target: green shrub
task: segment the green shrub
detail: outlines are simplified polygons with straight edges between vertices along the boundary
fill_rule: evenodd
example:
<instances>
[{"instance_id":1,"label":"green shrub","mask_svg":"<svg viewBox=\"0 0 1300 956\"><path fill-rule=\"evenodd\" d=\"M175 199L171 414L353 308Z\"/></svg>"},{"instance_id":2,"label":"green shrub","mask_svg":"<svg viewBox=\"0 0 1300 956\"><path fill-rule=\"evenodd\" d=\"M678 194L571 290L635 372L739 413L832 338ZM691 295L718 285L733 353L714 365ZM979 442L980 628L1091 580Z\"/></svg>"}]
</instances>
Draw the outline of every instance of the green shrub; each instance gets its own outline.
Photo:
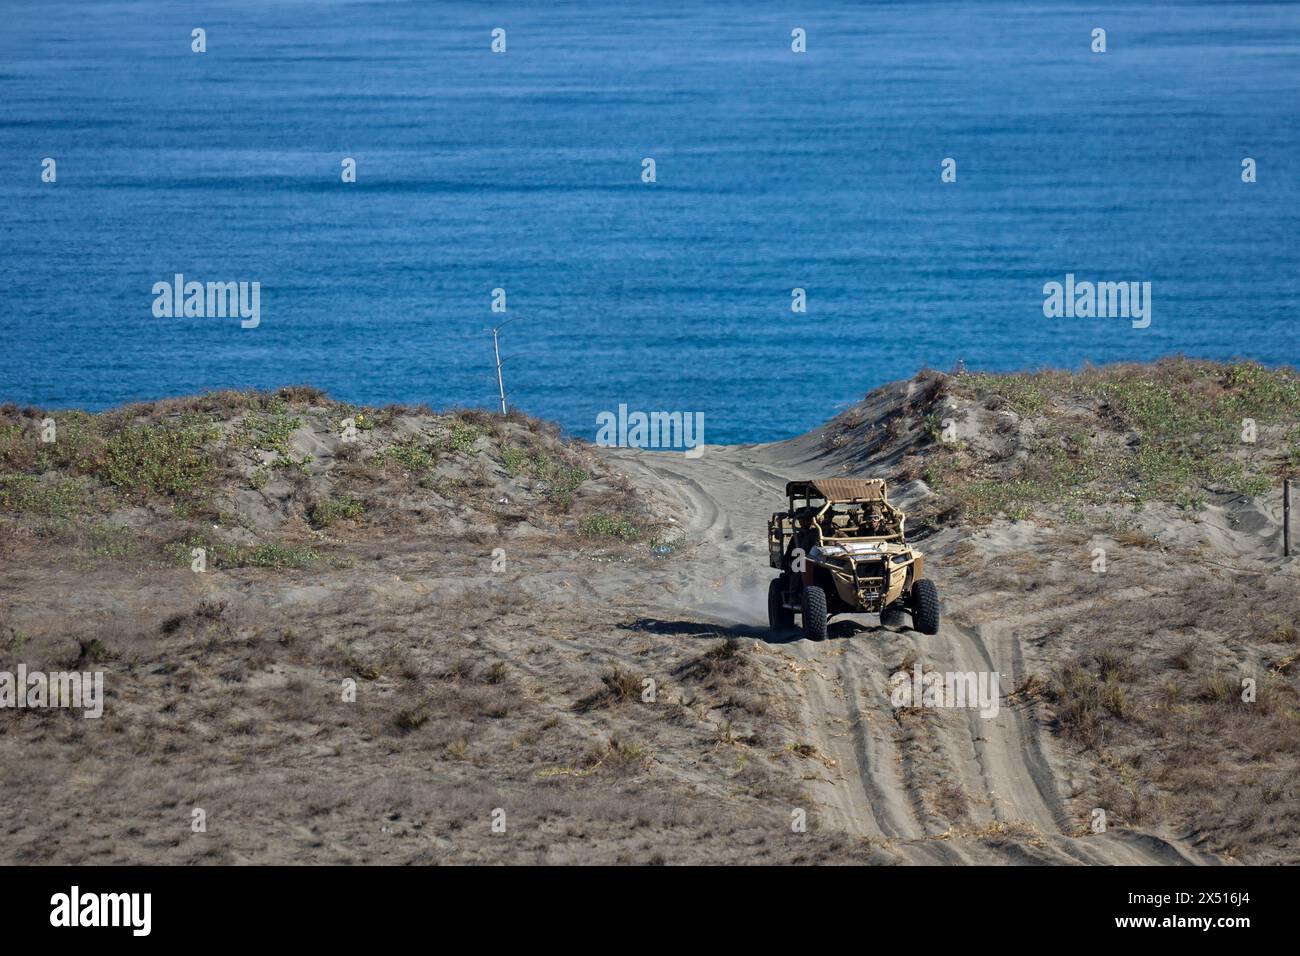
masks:
<instances>
[{"instance_id":1,"label":"green shrub","mask_svg":"<svg viewBox=\"0 0 1300 956\"><path fill-rule=\"evenodd\" d=\"M382 467L388 464L396 464L407 471L419 474L431 471L437 465L437 449L420 435L413 435L401 439L381 449L368 460L370 464L377 467Z\"/></svg>"},{"instance_id":2,"label":"green shrub","mask_svg":"<svg viewBox=\"0 0 1300 956\"><path fill-rule=\"evenodd\" d=\"M610 537L629 542L638 540L641 536L641 531L631 519L624 515L612 515L601 512L595 512L583 518L579 526L580 533L589 537Z\"/></svg>"},{"instance_id":3,"label":"green shrub","mask_svg":"<svg viewBox=\"0 0 1300 956\"><path fill-rule=\"evenodd\" d=\"M347 495L328 499L315 505L309 513L309 521L312 526L318 528L323 528L341 519L356 519L362 516L365 510L362 501Z\"/></svg>"},{"instance_id":4,"label":"green shrub","mask_svg":"<svg viewBox=\"0 0 1300 956\"><path fill-rule=\"evenodd\" d=\"M448 448L464 454L472 453L475 442L487 431L483 427L457 421L446 440Z\"/></svg>"},{"instance_id":5,"label":"green shrub","mask_svg":"<svg viewBox=\"0 0 1300 956\"><path fill-rule=\"evenodd\" d=\"M194 497L205 491L213 470L213 457L205 446L220 435L212 426L197 423L192 418L178 422L163 422L142 426L127 426L108 437L102 464L95 470L100 479L131 497L141 498L151 493L180 497Z\"/></svg>"}]
</instances>

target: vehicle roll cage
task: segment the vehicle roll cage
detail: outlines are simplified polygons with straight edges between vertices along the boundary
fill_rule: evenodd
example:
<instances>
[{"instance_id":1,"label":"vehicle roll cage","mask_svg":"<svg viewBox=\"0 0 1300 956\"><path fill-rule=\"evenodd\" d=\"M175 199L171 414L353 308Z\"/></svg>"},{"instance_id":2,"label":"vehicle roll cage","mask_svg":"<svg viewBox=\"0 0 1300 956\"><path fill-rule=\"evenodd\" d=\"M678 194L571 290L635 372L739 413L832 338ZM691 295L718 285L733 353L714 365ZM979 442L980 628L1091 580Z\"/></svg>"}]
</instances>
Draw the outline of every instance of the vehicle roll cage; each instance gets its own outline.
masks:
<instances>
[{"instance_id":1,"label":"vehicle roll cage","mask_svg":"<svg viewBox=\"0 0 1300 956\"><path fill-rule=\"evenodd\" d=\"M774 532L784 539L787 533L785 522L788 517L791 526L788 546L782 549L788 557L794 547L797 532L810 533L815 546L844 542L903 542L905 515L887 500L884 481L879 479L820 479L813 481L791 481L786 488L789 504L787 514L778 517ZM825 516L837 505L855 505L879 511L888 532L880 535L852 534L826 534L823 528Z\"/></svg>"}]
</instances>

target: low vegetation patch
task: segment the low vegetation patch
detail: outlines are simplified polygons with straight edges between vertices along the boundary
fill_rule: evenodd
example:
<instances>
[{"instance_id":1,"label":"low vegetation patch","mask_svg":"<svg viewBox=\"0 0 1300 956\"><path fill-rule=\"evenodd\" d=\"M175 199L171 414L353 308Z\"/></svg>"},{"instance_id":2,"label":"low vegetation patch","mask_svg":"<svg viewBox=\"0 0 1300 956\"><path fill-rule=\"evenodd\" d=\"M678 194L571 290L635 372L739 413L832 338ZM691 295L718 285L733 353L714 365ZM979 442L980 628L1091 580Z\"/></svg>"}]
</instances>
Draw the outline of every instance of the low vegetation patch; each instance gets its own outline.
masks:
<instances>
[{"instance_id":1,"label":"low vegetation patch","mask_svg":"<svg viewBox=\"0 0 1300 956\"><path fill-rule=\"evenodd\" d=\"M734 638L729 638L719 642L703 653L679 666L674 675L685 681L710 682L724 678L735 679L744 673L750 664L745 644Z\"/></svg>"},{"instance_id":2,"label":"low vegetation patch","mask_svg":"<svg viewBox=\"0 0 1300 956\"><path fill-rule=\"evenodd\" d=\"M1157 817L1172 828L1204 833L1211 849L1235 855L1265 853L1300 834L1300 808L1292 782L1300 769L1300 695L1293 672L1300 655L1300 639L1285 610L1294 606L1294 586L1286 574L1237 579L1189 574L1146 600L1097 601L1068 625L1071 647L1065 663L1044 679L1029 676L1013 693L1016 700L1042 699L1064 743L1091 758L1097 778L1078 798L1080 805L1103 808L1115 823L1137 824ZM1066 637L1057 632L1042 638L1057 643Z\"/></svg>"},{"instance_id":3,"label":"low vegetation patch","mask_svg":"<svg viewBox=\"0 0 1300 956\"><path fill-rule=\"evenodd\" d=\"M578 712L585 712L603 707L616 706L639 700L642 692L642 677L616 666L602 676L602 687L594 693L585 697L574 706Z\"/></svg>"},{"instance_id":4,"label":"low vegetation patch","mask_svg":"<svg viewBox=\"0 0 1300 956\"><path fill-rule=\"evenodd\" d=\"M642 538L642 531L635 521L629 516L621 514L608 514L604 512L596 512L583 517L579 524L580 533L586 537L597 538L611 538L627 542L633 542Z\"/></svg>"},{"instance_id":5,"label":"low vegetation patch","mask_svg":"<svg viewBox=\"0 0 1300 956\"><path fill-rule=\"evenodd\" d=\"M137 423L128 410L94 416L77 411L30 418L10 408L0 412L0 507L44 514L70 514L86 504L82 497L93 482L102 485L124 500L139 501L158 495L182 505L195 505L209 498L216 461L213 445L221 435L210 418L194 412L155 422ZM53 423L47 428L43 423L47 417Z\"/></svg>"},{"instance_id":6,"label":"low vegetation patch","mask_svg":"<svg viewBox=\"0 0 1300 956\"><path fill-rule=\"evenodd\" d=\"M309 521L312 526L319 529L327 527L339 520L355 520L363 516L365 512L364 504L358 499L350 496L340 496L327 499L313 506L308 513Z\"/></svg>"},{"instance_id":7,"label":"low vegetation patch","mask_svg":"<svg viewBox=\"0 0 1300 956\"><path fill-rule=\"evenodd\" d=\"M310 547L290 545L279 541L271 541L249 546L210 543L197 536L190 536L184 540L168 545L165 549L179 565L191 566L194 559L194 549L203 548L205 562L208 567L222 569L253 567L280 570L309 568L323 560L322 556Z\"/></svg>"},{"instance_id":8,"label":"low vegetation patch","mask_svg":"<svg viewBox=\"0 0 1300 956\"><path fill-rule=\"evenodd\" d=\"M1197 510L1216 491L1263 495L1282 475L1295 475L1300 458L1300 376L1291 368L1270 369L1250 362L1230 365L1175 359L1148 365L1118 365L1086 369L1079 373L1046 371L1030 374L958 374L947 378L947 392L994 414L977 450L964 441L942 442L940 423L950 414L942 408L930 414L933 446L922 475L959 513L976 518L1025 518L1042 507L1166 502Z\"/></svg>"},{"instance_id":9,"label":"low vegetation patch","mask_svg":"<svg viewBox=\"0 0 1300 956\"><path fill-rule=\"evenodd\" d=\"M527 477L542 482L546 489L546 496L567 506L576 490L592 476L587 470L535 451L531 452L513 445L506 444L501 447L502 467L510 477Z\"/></svg>"},{"instance_id":10,"label":"low vegetation patch","mask_svg":"<svg viewBox=\"0 0 1300 956\"><path fill-rule=\"evenodd\" d=\"M418 475L433 470L438 464L438 446L429 439L419 434L405 437L382 448L370 458L369 464L382 468L390 465Z\"/></svg>"}]
</instances>

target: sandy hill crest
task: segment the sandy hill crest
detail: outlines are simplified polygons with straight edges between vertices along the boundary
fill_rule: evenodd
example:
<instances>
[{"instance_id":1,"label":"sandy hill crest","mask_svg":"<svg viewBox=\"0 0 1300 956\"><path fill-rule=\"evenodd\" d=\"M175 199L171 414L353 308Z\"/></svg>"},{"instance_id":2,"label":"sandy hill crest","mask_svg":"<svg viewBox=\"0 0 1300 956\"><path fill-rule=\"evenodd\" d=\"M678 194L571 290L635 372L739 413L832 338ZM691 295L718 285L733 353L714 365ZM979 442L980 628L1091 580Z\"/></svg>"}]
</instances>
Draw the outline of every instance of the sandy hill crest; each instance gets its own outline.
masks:
<instances>
[{"instance_id":1,"label":"sandy hill crest","mask_svg":"<svg viewBox=\"0 0 1300 956\"><path fill-rule=\"evenodd\" d=\"M1296 562L1280 559L1277 479L1300 461L1300 398L1293 370L1181 361L1029 375L925 374L881 388L807 436L758 446L708 447L702 457L591 448L523 415L347 407L309 389L208 395L91 414L0 408L0 665L105 670L108 701L97 722L62 711L0 712L0 754L30 767L12 807L6 860L54 862L438 862L1295 862L1300 831ZM765 522L788 479L830 474L887 477L944 598L944 626L935 638L866 618L835 621L829 641L773 641L764 626ZM998 671L1006 696L997 718L889 706L888 676L918 666L927 670ZM209 833L197 840L188 829L193 806L209 810ZM506 808L512 839L490 833L493 809ZM40 441L45 417L57 424L56 441ZM1107 832L1090 831L1096 809L1106 811ZM207 569L192 571L193 549L205 549ZM808 832L791 830L791 813L803 810ZM70 820L83 820L77 840L62 839ZM342 681L356 682L355 701L340 699Z\"/></svg>"}]
</instances>

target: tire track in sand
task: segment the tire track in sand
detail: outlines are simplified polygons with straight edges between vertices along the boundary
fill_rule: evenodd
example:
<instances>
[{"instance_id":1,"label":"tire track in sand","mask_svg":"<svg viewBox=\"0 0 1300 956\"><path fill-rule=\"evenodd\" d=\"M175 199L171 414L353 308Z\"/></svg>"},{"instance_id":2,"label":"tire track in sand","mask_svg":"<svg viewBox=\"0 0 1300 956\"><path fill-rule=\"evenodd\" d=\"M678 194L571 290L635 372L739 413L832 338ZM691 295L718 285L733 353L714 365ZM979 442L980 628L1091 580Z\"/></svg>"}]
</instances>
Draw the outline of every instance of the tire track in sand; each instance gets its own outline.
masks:
<instances>
[{"instance_id":1,"label":"tire track in sand","mask_svg":"<svg viewBox=\"0 0 1300 956\"><path fill-rule=\"evenodd\" d=\"M929 815L917 790L906 781L886 690L888 672L868 634L815 644L801 639L776 649L798 665L799 678L786 695L796 733L825 759L819 769L803 774L823 824L852 835L886 842L900 857L915 862L1203 863L1202 855L1157 835L1128 830L1078 838L1049 763L1039 720L1031 706L1008 702L1004 695L1024 678L1023 650L1015 631L1037 618L1070 613L1066 605L990 623L958 624L949 616L935 638L907 632L917 653L933 660L940 670L999 672L1003 694L998 716L986 720L974 709L938 728L945 774L954 778L985 811L985 823L1009 825L999 838L982 842L951 834L927 833L923 821ZM708 449L702 458L631 450L608 450L608 457L640 486L658 493L677 510L691 546L687 554L646 577L647 600L672 621L688 614L735 633L751 633L765 621L765 588L770 575L765 552L766 519L785 497L780 445ZM733 589L731 606L718 600L719 581ZM790 477L816 473L816 467L805 462Z\"/></svg>"}]
</instances>

